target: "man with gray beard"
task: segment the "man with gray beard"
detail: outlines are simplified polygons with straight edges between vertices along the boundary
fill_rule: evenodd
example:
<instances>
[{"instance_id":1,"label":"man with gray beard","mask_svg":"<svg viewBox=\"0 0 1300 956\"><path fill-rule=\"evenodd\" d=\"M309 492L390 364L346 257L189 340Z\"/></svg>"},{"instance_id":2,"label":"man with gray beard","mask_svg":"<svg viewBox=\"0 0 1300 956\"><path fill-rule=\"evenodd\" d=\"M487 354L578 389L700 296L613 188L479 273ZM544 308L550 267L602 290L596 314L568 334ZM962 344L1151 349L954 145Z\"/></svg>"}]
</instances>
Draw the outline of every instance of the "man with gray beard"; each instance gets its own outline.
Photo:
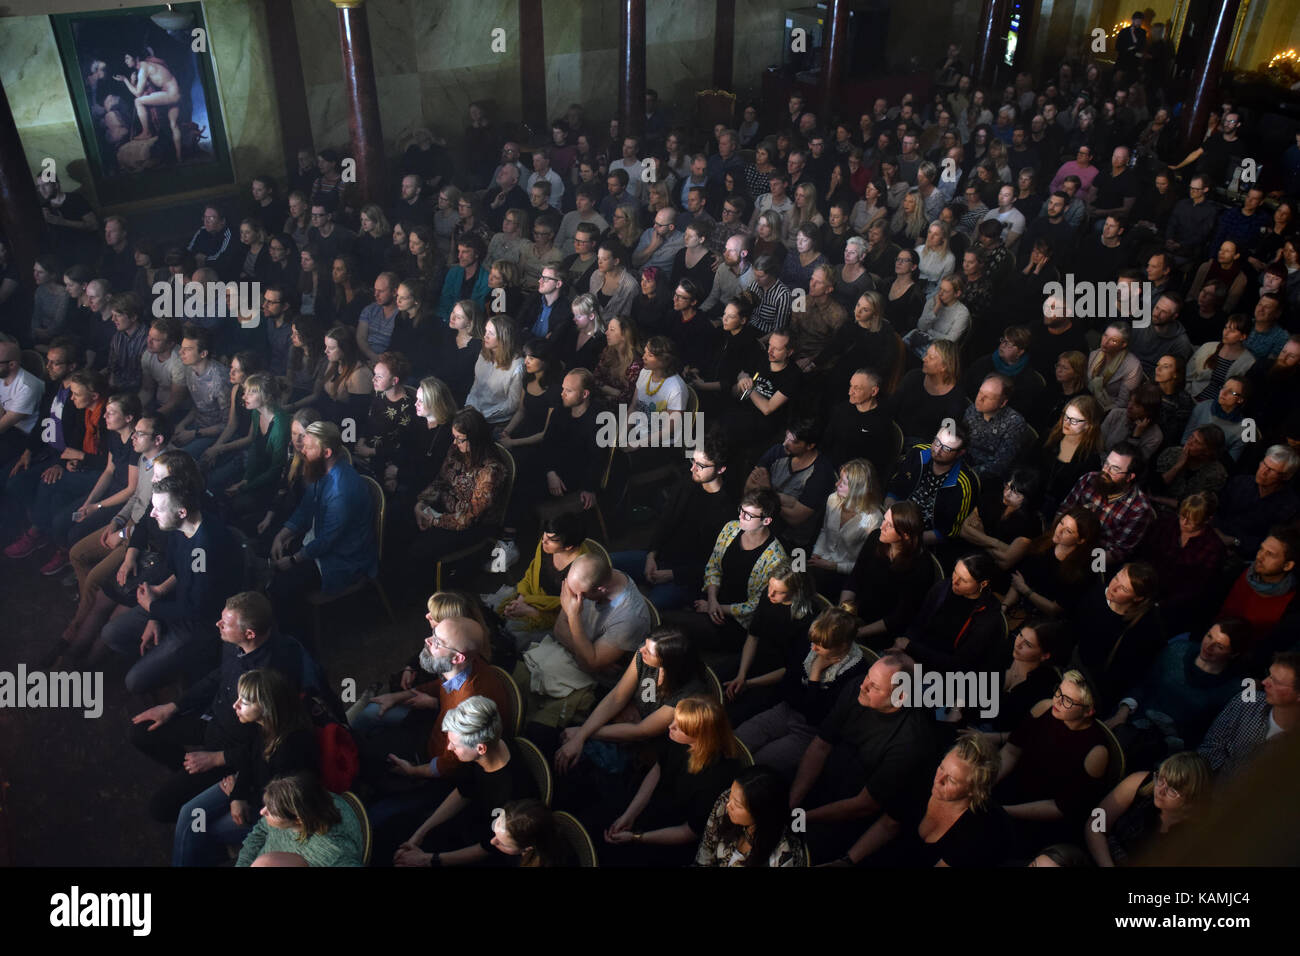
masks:
<instances>
[{"instance_id":1,"label":"man with gray beard","mask_svg":"<svg viewBox=\"0 0 1300 956\"><path fill-rule=\"evenodd\" d=\"M376 792L385 796L370 808L372 826L392 823L397 834L411 831L455 785L448 781L459 768L459 760L447 745L447 736L441 729L444 716L469 697L485 696L495 701L511 735L513 730L514 704L500 677L480 652L489 645L484 626L469 618L455 617L436 620L432 611L426 615L433 632L426 638L418 661L428 680L417 678L410 688L376 696L350 723L361 754L361 778Z\"/></svg>"}]
</instances>

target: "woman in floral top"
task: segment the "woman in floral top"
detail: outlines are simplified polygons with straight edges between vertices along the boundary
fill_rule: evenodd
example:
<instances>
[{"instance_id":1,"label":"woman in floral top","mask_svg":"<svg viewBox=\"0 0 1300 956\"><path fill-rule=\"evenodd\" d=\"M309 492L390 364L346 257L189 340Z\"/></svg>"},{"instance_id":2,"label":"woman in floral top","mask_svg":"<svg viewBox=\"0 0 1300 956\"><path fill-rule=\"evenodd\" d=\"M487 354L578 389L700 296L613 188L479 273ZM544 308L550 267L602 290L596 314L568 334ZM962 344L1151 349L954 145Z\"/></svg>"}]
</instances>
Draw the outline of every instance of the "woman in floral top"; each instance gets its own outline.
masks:
<instances>
[{"instance_id":1,"label":"woman in floral top","mask_svg":"<svg viewBox=\"0 0 1300 956\"><path fill-rule=\"evenodd\" d=\"M419 495L415 507L415 519L420 532L410 549L410 556L417 564L469 545L494 531L505 505L506 467L492 445L490 427L479 411L465 407L452 420L452 446L436 480Z\"/></svg>"},{"instance_id":2,"label":"woman in floral top","mask_svg":"<svg viewBox=\"0 0 1300 956\"><path fill-rule=\"evenodd\" d=\"M774 770L761 765L747 768L739 774L729 789L722 792L712 810L695 858L695 865L703 867L799 867L808 865L803 841L789 829L789 789L783 778Z\"/></svg>"}]
</instances>

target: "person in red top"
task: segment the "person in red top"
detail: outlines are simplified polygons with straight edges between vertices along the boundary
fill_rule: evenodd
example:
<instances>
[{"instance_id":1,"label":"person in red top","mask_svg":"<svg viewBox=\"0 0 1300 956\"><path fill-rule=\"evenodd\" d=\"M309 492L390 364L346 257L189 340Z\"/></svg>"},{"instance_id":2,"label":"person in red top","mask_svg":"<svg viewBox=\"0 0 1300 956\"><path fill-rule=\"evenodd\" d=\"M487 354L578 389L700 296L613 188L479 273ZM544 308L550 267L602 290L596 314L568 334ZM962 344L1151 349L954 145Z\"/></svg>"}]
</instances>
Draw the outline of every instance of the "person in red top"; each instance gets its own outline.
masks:
<instances>
[{"instance_id":1,"label":"person in red top","mask_svg":"<svg viewBox=\"0 0 1300 956\"><path fill-rule=\"evenodd\" d=\"M1271 634L1292 603L1296 593L1295 567L1300 553L1300 533L1288 527L1279 526L1272 529L1259 548L1252 566L1243 571L1234 584L1216 618L1239 617L1250 622L1257 644L1267 645Z\"/></svg>"}]
</instances>

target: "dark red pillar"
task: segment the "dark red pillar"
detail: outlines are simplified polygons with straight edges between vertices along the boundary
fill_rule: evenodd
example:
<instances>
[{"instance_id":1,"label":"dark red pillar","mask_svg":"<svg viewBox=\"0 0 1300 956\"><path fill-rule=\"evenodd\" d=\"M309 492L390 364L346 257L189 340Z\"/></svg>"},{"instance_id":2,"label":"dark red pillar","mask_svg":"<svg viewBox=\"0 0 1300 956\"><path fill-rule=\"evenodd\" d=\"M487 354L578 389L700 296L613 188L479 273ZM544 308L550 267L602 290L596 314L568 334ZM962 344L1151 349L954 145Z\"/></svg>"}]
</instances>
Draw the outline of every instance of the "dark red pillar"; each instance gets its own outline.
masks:
<instances>
[{"instance_id":1,"label":"dark red pillar","mask_svg":"<svg viewBox=\"0 0 1300 956\"><path fill-rule=\"evenodd\" d=\"M524 124L533 132L530 141L550 142L549 121L547 113L546 75L544 45L542 5L541 0L519 0L520 69L522 117Z\"/></svg>"},{"instance_id":2,"label":"dark red pillar","mask_svg":"<svg viewBox=\"0 0 1300 956\"><path fill-rule=\"evenodd\" d=\"M713 67L713 86L718 89L731 90L733 82L734 58L735 0L715 0L715 21Z\"/></svg>"},{"instance_id":3,"label":"dark red pillar","mask_svg":"<svg viewBox=\"0 0 1300 956\"><path fill-rule=\"evenodd\" d=\"M348 116L352 153L356 160L356 184L361 196L374 200L386 199L385 182L384 146L378 104L378 98L366 12L362 0L333 0L337 8L344 79L348 103Z\"/></svg>"},{"instance_id":4,"label":"dark red pillar","mask_svg":"<svg viewBox=\"0 0 1300 956\"><path fill-rule=\"evenodd\" d=\"M34 179L4 89L0 86L0 227L8 241L20 283L29 288L33 285L33 263L39 252L39 239L44 230L43 217Z\"/></svg>"},{"instance_id":5,"label":"dark red pillar","mask_svg":"<svg viewBox=\"0 0 1300 956\"><path fill-rule=\"evenodd\" d=\"M1205 22L1207 28L1201 41L1198 67L1192 74L1187 100L1187 108L1183 114L1182 133L1185 146L1189 150L1200 143L1204 137L1210 113L1217 103L1218 85L1227 58L1234 26L1240 5L1240 0L1219 0Z\"/></svg>"},{"instance_id":6,"label":"dark red pillar","mask_svg":"<svg viewBox=\"0 0 1300 956\"><path fill-rule=\"evenodd\" d=\"M829 0L825 24L823 30L820 101L821 119L823 125L829 122L842 78L848 23L848 4L843 0Z\"/></svg>"},{"instance_id":7,"label":"dark red pillar","mask_svg":"<svg viewBox=\"0 0 1300 956\"><path fill-rule=\"evenodd\" d=\"M1000 30L1006 19L1005 14L1006 0L983 0L978 29L974 63L974 80L976 85L987 89L995 79L1001 48Z\"/></svg>"},{"instance_id":8,"label":"dark red pillar","mask_svg":"<svg viewBox=\"0 0 1300 956\"><path fill-rule=\"evenodd\" d=\"M620 58L619 89L620 127L625 135L642 136L644 128L646 77L646 9L645 0L620 0L621 23L619 53Z\"/></svg>"},{"instance_id":9,"label":"dark red pillar","mask_svg":"<svg viewBox=\"0 0 1300 956\"><path fill-rule=\"evenodd\" d=\"M282 134L282 148L287 174L297 170L297 151L303 148L314 149L293 8L291 0L265 0L266 21L273 46L271 64L276 106Z\"/></svg>"}]
</instances>

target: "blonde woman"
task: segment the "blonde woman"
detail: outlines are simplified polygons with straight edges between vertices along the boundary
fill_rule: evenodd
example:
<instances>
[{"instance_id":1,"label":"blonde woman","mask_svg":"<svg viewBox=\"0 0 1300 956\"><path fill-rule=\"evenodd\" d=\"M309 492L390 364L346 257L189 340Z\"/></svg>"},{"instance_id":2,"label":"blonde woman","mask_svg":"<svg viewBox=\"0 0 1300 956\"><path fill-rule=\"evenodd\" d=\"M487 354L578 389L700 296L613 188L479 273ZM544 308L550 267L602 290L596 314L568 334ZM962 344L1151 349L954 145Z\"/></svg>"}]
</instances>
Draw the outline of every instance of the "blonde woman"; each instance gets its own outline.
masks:
<instances>
[{"instance_id":1,"label":"blonde woman","mask_svg":"<svg viewBox=\"0 0 1300 956\"><path fill-rule=\"evenodd\" d=\"M487 261L494 264L502 260L518 264L525 244L528 221L527 213L520 209L509 209L503 219L502 229L492 237L487 253Z\"/></svg>"},{"instance_id":2,"label":"blonde woman","mask_svg":"<svg viewBox=\"0 0 1300 956\"><path fill-rule=\"evenodd\" d=\"M634 394L637 380L643 367L641 361L643 348L637 328L629 317L615 316L610 319L605 331L607 344L594 371L595 378L600 391L606 402L615 403L628 403Z\"/></svg>"},{"instance_id":3,"label":"blonde woman","mask_svg":"<svg viewBox=\"0 0 1300 956\"><path fill-rule=\"evenodd\" d=\"M1093 827L1084 827L1084 841L1096 864L1101 867L1123 866L1142 853L1175 839L1176 829L1192 822L1204 814L1212 789L1212 776L1209 764L1198 752L1186 751L1171 755L1154 771L1142 771L1126 776L1100 803L1100 808L1111 825L1098 832Z\"/></svg>"},{"instance_id":4,"label":"blonde woman","mask_svg":"<svg viewBox=\"0 0 1300 956\"><path fill-rule=\"evenodd\" d=\"M635 248L640 239L641 231L639 224L639 217L636 207L631 204L624 204L617 207L612 214L611 231L622 245L629 249Z\"/></svg>"},{"instance_id":5,"label":"blonde woman","mask_svg":"<svg viewBox=\"0 0 1300 956\"><path fill-rule=\"evenodd\" d=\"M919 258L918 280L924 285L924 294L927 299L936 293L941 279L955 270L955 258L949 247L950 231L947 224L937 219L929 224L925 242L921 245L916 246L915 251Z\"/></svg>"},{"instance_id":6,"label":"blonde woman","mask_svg":"<svg viewBox=\"0 0 1300 956\"><path fill-rule=\"evenodd\" d=\"M835 489L827 498L825 518L808 562L817 580L819 592L838 595L856 562L867 537L881 525L883 493L873 465L864 459L849 460L840 468Z\"/></svg>"},{"instance_id":7,"label":"blonde woman","mask_svg":"<svg viewBox=\"0 0 1300 956\"><path fill-rule=\"evenodd\" d=\"M919 243L927 225L923 203L918 190L913 188L904 195L898 209L889 222L893 240L905 248L913 248Z\"/></svg>"},{"instance_id":8,"label":"blonde woman","mask_svg":"<svg viewBox=\"0 0 1300 956\"><path fill-rule=\"evenodd\" d=\"M818 211L818 195L816 187L811 182L805 182L796 187L793 198L795 207L784 218L783 237L787 243L792 241L800 226L809 223L817 227L819 232L826 222Z\"/></svg>"},{"instance_id":9,"label":"blonde woman","mask_svg":"<svg viewBox=\"0 0 1300 956\"><path fill-rule=\"evenodd\" d=\"M524 378L524 365L515 324L509 316L497 315L487 320L484 327L483 344L475 366L474 381L465 404L478 409L489 423L498 428L509 422L522 401Z\"/></svg>"}]
</instances>

